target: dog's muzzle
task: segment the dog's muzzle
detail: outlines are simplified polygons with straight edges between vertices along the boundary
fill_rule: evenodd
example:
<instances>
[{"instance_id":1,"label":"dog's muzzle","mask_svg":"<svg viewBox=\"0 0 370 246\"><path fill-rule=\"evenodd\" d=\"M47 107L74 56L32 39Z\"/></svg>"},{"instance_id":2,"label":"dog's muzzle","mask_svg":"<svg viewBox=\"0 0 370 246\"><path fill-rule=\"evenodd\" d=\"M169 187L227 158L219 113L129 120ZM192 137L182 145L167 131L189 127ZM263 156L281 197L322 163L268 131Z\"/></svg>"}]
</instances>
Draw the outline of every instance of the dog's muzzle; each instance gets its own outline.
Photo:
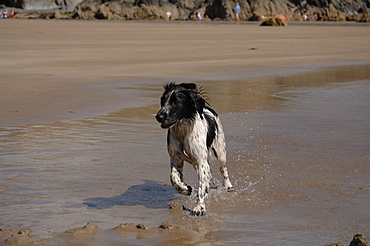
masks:
<instances>
[{"instance_id":1,"label":"dog's muzzle","mask_svg":"<svg viewBox=\"0 0 370 246\"><path fill-rule=\"evenodd\" d=\"M165 123L167 118L167 114L164 109L161 109L156 115L156 119L160 124L161 122L161 127L163 128L167 128L166 123Z\"/></svg>"},{"instance_id":2,"label":"dog's muzzle","mask_svg":"<svg viewBox=\"0 0 370 246\"><path fill-rule=\"evenodd\" d=\"M163 109L161 109L161 111L160 109L155 117L159 123L161 123L166 120L167 116L166 111L165 113Z\"/></svg>"}]
</instances>

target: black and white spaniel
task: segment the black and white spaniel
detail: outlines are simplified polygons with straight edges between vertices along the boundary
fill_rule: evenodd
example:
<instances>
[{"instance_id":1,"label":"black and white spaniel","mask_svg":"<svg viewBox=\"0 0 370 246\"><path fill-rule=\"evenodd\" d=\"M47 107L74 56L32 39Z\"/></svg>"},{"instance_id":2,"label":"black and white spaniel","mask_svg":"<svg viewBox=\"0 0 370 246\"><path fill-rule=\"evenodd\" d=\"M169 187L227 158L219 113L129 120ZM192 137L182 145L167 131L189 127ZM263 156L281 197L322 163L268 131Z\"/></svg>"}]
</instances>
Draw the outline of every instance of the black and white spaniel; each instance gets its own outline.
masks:
<instances>
[{"instance_id":1,"label":"black and white spaniel","mask_svg":"<svg viewBox=\"0 0 370 246\"><path fill-rule=\"evenodd\" d=\"M192 83L182 83L180 84L170 83L164 86L165 90L161 98L161 108L155 117L160 124L162 128L168 128L167 142L167 146L171 161L171 172L170 179L172 184L180 194L191 195L193 189L183 181L183 166L185 161L193 165L198 175L199 184L196 207L192 210L190 210L192 215L201 216L205 215L205 201L208 195L211 176L210 167L208 161L209 153L213 152L220 164L220 170L223 177L223 184L228 191L234 190L229 178L226 166L226 146L224 134L220 120L216 112L212 109L206 106L206 101L203 96L204 94L202 90L197 88L196 84Z\"/></svg>"}]
</instances>

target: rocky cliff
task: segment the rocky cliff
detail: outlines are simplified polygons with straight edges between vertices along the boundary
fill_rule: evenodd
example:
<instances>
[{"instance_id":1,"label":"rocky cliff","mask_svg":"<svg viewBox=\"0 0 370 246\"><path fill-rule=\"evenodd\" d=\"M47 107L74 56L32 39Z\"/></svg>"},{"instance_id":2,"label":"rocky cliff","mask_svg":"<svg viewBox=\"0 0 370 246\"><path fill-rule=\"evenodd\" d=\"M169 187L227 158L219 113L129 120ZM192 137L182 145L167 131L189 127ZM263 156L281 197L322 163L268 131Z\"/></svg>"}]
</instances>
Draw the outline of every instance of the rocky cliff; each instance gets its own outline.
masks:
<instances>
[{"instance_id":1,"label":"rocky cliff","mask_svg":"<svg viewBox=\"0 0 370 246\"><path fill-rule=\"evenodd\" d=\"M62 9L71 11L83 0L0 0L0 5L6 5L4 6L9 7L20 8L26 10L45 10Z\"/></svg>"},{"instance_id":2,"label":"rocky cliff","mask_svg":"<svg viewBox=\"0 0 370 246\"><path fill-rule=\"evenodd\" d=\"M234 19L235 15L233 11L236 1L241 5L241 12L240 16L241 20L260 20L264 17L273 15L277 13L282 13L286 16L288 20L302 20L304 15L309 20L326 21L367 20L370 7L370 0L1 0L0 3L10 7L16 7L26 9L60 9L74 12L69 17L83 19L121 19L125 20L140 19L150 20L157 19L167 20L170 11L172 20L195 20L198 12L206 19L213 20L219 20Z\"/></svg>"}]
</instances>

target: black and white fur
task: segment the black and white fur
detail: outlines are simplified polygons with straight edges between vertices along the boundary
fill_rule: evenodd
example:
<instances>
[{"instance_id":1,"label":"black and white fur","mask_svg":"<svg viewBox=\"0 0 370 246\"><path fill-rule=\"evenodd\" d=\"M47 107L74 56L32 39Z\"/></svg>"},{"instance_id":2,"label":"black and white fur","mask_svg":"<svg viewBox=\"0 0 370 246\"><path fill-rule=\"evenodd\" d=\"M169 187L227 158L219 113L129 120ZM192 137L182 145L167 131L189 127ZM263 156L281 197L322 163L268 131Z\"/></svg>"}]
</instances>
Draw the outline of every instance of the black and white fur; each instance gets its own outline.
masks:
<instances>
[{"instance_id":1,"label":"black and white fur","mask_svg":"<svg viewBox=\"0 0 370 246\"><path fill-rule=\"evenodd\" d=\"M202 90L197 89L196 84L192 83L184 83L180 84L170 83L164 86L165 90L161 98L161 108L155 117L160 124L162 128L168 128L167 142L167 146L171 161L171 172L170 179L172 184L179 194L191 195L193 189L183 181L183 166L185 161L193 165L197 172L199 185L197 199L197 205L191 212L192 215L201 216L205 214L205 201L209 193L211 174L208 159L210 152L213 152L220 164L220 170L223 177L223 184L228 191L233 191L233 187L230 181L226 165L226 147L224 134L221 123L217 114L214 110L206 106L206 101L203 97Z\"/></svg>"}]
</instances>

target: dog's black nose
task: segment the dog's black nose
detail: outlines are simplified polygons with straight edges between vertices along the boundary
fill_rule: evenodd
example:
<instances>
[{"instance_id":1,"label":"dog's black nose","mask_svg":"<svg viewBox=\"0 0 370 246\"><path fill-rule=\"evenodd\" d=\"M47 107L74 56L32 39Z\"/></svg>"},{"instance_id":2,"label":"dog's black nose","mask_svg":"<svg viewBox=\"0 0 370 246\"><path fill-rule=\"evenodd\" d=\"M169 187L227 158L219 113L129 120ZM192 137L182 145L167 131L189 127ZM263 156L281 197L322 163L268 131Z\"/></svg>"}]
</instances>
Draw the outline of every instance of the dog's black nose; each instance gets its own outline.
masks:
<instances>
[{"instance_id":1,"label":"dog's black nose","mask_svg":"<svg viewBox=\"0 0 370 246\"><path fill-rule=\"evenodd\" d=\"M156 120L160 123L162 123L165 119L166 117L164 113L160 111L161 112L158 112L156 116Z\"/></svg>"}]
</instances>

